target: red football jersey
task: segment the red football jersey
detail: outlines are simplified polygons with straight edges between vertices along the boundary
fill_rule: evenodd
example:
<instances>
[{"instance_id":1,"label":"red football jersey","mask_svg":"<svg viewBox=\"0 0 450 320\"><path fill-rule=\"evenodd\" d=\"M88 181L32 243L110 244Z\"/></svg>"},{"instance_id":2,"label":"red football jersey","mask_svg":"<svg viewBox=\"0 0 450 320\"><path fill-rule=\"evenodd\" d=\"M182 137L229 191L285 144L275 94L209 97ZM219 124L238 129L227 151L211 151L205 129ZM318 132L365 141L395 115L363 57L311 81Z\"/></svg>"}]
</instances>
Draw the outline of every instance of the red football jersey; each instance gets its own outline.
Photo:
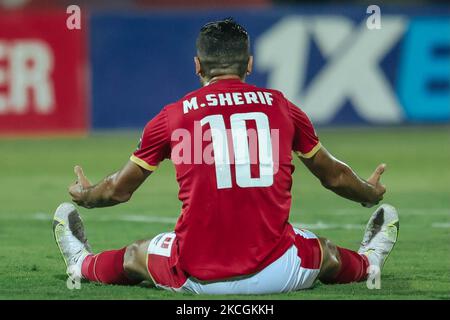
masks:
<instances>
[{"instance_id":1,"label":"red football jersey","mask_svg":"<svg viewBox=\"0 0 450 320\"><path fill-rule=\"evenodd\" d=\"M139 149L132 155L131 160L147 170L154 170L163 159L170 158L174 164L179 185L179 198L182 202L181 214L176 225L176 255L172 260L173 266L200 280L216 280L256 273L280 257L294 242L294 232L288 221L291 204L292 173L295 167L291 164L293 151L304 157L311 157L319 150L320 144L313 127L306 114L286 99L279 91L255 87L235 79L228 79L214 82L187 95L178 102L168 105L152 120L145 127Z\"/></svg>"}]
</instances>

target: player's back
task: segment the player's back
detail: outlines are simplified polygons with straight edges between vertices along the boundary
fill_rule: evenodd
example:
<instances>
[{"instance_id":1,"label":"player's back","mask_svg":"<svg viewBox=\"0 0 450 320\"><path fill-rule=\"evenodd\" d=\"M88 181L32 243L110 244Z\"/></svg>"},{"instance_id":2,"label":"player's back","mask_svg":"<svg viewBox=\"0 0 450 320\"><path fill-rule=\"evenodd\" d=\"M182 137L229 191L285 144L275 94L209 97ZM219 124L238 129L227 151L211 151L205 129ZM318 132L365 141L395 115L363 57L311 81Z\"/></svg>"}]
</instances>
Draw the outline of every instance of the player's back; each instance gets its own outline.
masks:
<instances>
[{"instance_id":1,"label":"player's back","mask_svg":"<svg viewBox=\"0 0 450 320\"><path fill-rule=\"evenodd\" d=\"M170 151L180 189L179 197L183 204L181 214L175 229L177 240L177 259L172 262L191 276L204 280L216 280L255 273L280 257L294 243L294 232L288 221L291 203L292 165L292 150L307 154L319 144L307 116L298 108L292 105L280 92L248 85L236 79L218 80L189 94L176 103L166 106L158 117L165 119L170 137ZM153 131L160 132L157 125L153 125Z\"/></svg>"}]
</instances>

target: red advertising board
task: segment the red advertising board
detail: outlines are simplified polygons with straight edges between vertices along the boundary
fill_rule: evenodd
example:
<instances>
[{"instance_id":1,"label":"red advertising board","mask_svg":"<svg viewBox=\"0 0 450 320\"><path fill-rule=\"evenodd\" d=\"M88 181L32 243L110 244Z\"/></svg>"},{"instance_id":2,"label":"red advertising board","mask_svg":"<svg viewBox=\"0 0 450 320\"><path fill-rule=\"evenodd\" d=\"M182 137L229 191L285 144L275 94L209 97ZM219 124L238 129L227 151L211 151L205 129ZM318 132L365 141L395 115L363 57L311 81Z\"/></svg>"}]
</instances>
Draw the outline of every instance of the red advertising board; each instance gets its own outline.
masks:
<instances>
[{"instance_id":1,"label":"red advertising board","mask_svg":"<svg viewBox=\"0 0 450 320\"><path fill-rule=\"evenodd\" d=\"M88 119L86 92L87 84L87 75L85 33L85 28L69 30L66 25L66 20L69 16L64 10L48 12L44 11L0 12L0 135L76 134L86 132Z\"/></svg>"}]
</instances>

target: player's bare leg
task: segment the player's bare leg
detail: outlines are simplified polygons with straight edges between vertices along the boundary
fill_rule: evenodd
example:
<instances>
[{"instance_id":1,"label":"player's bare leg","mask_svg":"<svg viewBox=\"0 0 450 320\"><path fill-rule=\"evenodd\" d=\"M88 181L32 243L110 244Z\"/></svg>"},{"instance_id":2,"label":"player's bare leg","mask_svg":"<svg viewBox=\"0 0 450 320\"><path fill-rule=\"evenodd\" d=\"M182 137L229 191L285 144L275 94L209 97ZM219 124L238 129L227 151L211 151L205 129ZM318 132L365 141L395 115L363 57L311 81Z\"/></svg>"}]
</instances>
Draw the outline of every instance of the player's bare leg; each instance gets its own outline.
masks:
<instances>
[{"instance_id":1,"label":"player's bare leg","mask_svg":"<svg viewBox=\"0 0 450 320\"><path fill-rule=\"evenodd\" d=\"M346 283L366 280L369 266L374 266L381 271L387 258L392 250L397 240L399 227L399 221L397 212L394 207L384 204L379 207L372 215L367 225L361 246L357 252L338 247L329 240L325 238L319 238L323 252L323 261L321 270L319 274L319 280L324 283L330 284L335 283Z\"/></svg>"},{"instance_id":2,"label":"player's bare leg","mask_svg":"<svg viewBox=\"0 0 450 320\"><path fill-rule=\"evenodd\" d=\"M148 248L151 240L139 240L132 244L127 247L124 258L124 269L128 276L133 279L138 280L144 281L145 280L149 281L153 281L150 276L148 270L147 262Z\"/></svg>"},{"instance_id":3,"label":"player's bare leg","mask_svg":"<svg viewBox=\"0 0 450 320\"><path fill-rule=\"evenodd\" d=\"M328 283L335 279L337 275L341 268L341 262L339 252L336 245L329 240L320 236L319 239L322 249L323 259L321 269L318 277L321 282Z\"/></svg>"},{"instance_id":4,"label":"player's bare leg","mask_svg":"<svg viewBox=\"0 0 450 320\"><path fill-rule=\"evenodd\" d=\"M53 226L54 236L67 267L67 274L73 279L81 279L108 284L114 284L131 285L139 283L145 280L151 280L146 267L146 256L149 240L138 241L124 248L106 251L94 255L91 251L85 235L83 223L79 214L75 206L69 203L63 203L57 209L55 213Z\"/></svg>"}]
</instances>

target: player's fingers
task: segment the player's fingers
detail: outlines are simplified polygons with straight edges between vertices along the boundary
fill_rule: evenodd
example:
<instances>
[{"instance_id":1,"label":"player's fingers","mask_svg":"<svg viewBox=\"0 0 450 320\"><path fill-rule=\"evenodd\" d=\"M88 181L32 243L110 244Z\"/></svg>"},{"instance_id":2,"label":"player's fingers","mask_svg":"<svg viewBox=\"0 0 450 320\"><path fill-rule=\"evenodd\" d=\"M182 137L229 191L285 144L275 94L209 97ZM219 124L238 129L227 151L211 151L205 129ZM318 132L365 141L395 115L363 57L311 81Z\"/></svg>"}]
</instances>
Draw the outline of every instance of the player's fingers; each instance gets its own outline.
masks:
<instances>
[{"instance_id":1,"label":"player's fingers","mask_svg":"<svg viewBox=\"0 0 450 320\"><path fill-rule=\"evenodd\" d=\"M374 173L377 178L379 179L380 177L384 172L386 168L386 164L382 163L384 164L380 164L376 169Z\"/></svg>"},{"instance_id":2,"label":"player's fingers","mask_svg":"<svg viewBox=\"0 0 450 320\"><path fill-rule=\"evenodd\" d=\"M69 195L73 198L75 198L78 193L79 185L76 183L75 183L70 186L69 185L68 191Z\"/></svg>"},{"instance_id":3,"label":"player's fingers","mask_svg":"<svg viewBox=\"0 0 450 320\"><path fill-rule=\"evenodd\" d=\"M89 181L85 176L82 168L80 168L82 167L77 165L74 167L74 171L77 176L79 182L83 187L87 187L91 185Z\"/></svg>"},{"instance_id":4,"label":"player's fingers","mask_svg":"<svg viewBox=\"0 0 450 320\"><path fill-rule=\"evenodd\" d=\"M70 185L68 189L71 190L77 190L81 188L80 183L79 181L76 181L74 182Z\"/></svg>"},{"instance_id":5,"label":"player's fingers","mask_svg":"<svg viewBox=\"0 0 450 320\"><path fill-rule=\"evenodd\" d=\"M84 173L82 168L80 167L82 166L76 165L74 168L74 172L77 176L79 178L80 176L84 176Z\"/></svg>"},{"instance_id":6,"label":"player's fingers","mask_svg":"<svg viewBox=\"0 0 450 320\"><path fill-rule=\"evenodd\" d=\"M375 170L371 176L368 180L369 181L373 184L375 184L379 182L381 176L384 172L386 168L386 164L383 163L383 164L378 165L378 166Z\"/></svg>"},{"instance_id":7,"label":"player's fingers","mask_svg":"<svg viewBox=\"0 0 450 320\"><path fill-rule=\"evenodd\" d=\"M385 172L386 168L386 165L387 164L383 163L379 165L376 170L379 175L383 174Z\"/></svg>"}]
</instances>

